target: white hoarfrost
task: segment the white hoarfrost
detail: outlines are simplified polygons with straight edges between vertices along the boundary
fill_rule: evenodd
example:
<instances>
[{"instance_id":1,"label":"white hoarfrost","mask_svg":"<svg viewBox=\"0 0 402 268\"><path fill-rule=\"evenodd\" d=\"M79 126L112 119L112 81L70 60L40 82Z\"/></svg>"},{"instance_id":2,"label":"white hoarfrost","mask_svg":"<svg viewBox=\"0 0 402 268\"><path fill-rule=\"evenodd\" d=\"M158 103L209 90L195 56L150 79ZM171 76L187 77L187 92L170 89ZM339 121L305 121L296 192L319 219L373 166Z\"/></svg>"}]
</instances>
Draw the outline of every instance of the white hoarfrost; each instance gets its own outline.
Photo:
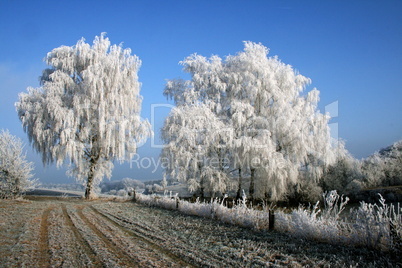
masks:
<instances>
[{"instance_id":1,"label":"white hoarfrost","mask_svg":"<svg viewBox=\"0 0 402 268\"><path fill-rule=\"evenodd\" d=\"M186 120L176 120L177 111L173 111L166 121L163 130L164 139L168 146L164 151L164 155L176 155L175 159L183 157L195 161L200 153L205 157L207 153L219 149L218 162L223 163L218 170L238 179L237 195L239 196L243 175L250 179L249 194L251 198L261 198L268 197L274 200L283 198L291 185L298 184L300 176L306 178L315 183L322 174L323 168L335 161L336 151L332 145L328 123L329 117L318 112L319 91L314 89L306 94L301 94L311 80L299 74L289 65L284 64L276 57L268 57L268 49L260 44L245 42L245 50L223 60L216 55L208 59L195 53L181 62L185 71L191 75L191 81L177 80L168 81L164 94L173 99L180 110L191 109L185 116ZM204 128L203 148L205 152L195 151L183 140L192 139L190 134L185 138L177 136L177 132L171 131L172 128L179 127L188 122L196 121L200 114L213 113L215 120L209 120L208 124L199 126ZM186 126L189 133L200 132L199 128L194 128L191 123ZM180 174L181 179L191 182L195 179L186 172L186 176ZM174 168L186 170L187 166L178 163ZM217 139L213 132L222 129L227 131L220 131ZM219 141L210 143L211 136ZM172 177L179 175L168 171ZM210 192L217 189L209 188Z\"/></svg>"},{"instance_id":2,"label":"white hoarfrost","mask_svg":"<svg viewBox=\"0 0 402 268\"><path fill-rule=\"evenodd\" d=\"M384 148L363 160L362 163L362 171L365 176L365 180L364 182L366 187L391 186L396 186L402 184L402 140L399 140L392 145L386 148Z\"/></svg>"},{"instance_id":3,"label":"white hoarfrost","mask_svg":"<svg viewBox=\"0 0 402 268\"><path fill-rule=\"evenodd\" d=\"M398 205L386 204L384 199L380 195L379 204L372 204L361 202L359 207L352 208L349 212L345 211L349 198L339 195L335 190L322 194L324 206L320 210L319 201L313 206L307 207L300 206L290 211L286 210L263 207L263 209L256 209L249 206L245 195L231 208L225 206L225 196L221 201L217 198L208 203L197 201L193 203L178 199L178 196L160 196L139 194L137 200L149 206L155 206L171 210L177 210L184 214L210 218L230 224L260 230L268 230L273 227L278 233L282 232L287 233L294 237L306 239L301 241L313 240L338 245L350 247L356 246L374 249L378 252L389 251L400 252L402 248L402 208Z\"/></svg>"},{"instance_id":4,"label":"white hoarfrost","mask_svg":"<svg viewBox=\"0 0 402 268\"><path fill-rule=\"evenodd\" d=\"M166 159L169 159L169 165L166 165L165 171L170 177L174 177L181 181L187 181L191 192L198 190L204 195L204 190L208 190L213 194L217 192L225 192L227 184L227 175L224 171L223 164L219 162L221 149L218 145L220 136L220 132L224 126L223 122L204 104L186 104L173 109L170 115L166 120L162 132L162 138L167 143L161 155Z\"/></svg>"},{"instance_id":5,"label":"white hoarfrost","mask_svg":"<svg viewBox=\"0 0 402 268\"><path fill-rule=\"evenodd\" d=\"M0 135L0 198L10 198L18 196L23 192L31 187L33 187L35 183L32 172L34 168L33 163L27 161L26 156L23 152L23 145L20 139L12 135L7 131L1 130Z\"/></svg>"},{"instance_id":6,"label":"white hoarfrost","mask_svg":"<svg viewBox=\"0 0 402 268\"><path fill-rule=\"evenodd\" d=\"M87 198L91 198L93 194L93 187L105 177L110 177L113 166L112 161L116 159L121 161L126 160L136 151L138 144L144 141L151 133L148 121L141 120L140 113L142 98L140 94L140 85L137 75L141 62L137 56L131 54L131 49L123 49L121 45L111 45L109 39L103 34L94 40L92 45L85 43L84 39L79 40L75 46L62 46L53 50L46 55L45 62L51 67L44 70L40 78L41 88L28 88L28 93L21 93L16 104L19 117L33 147L42 155L44 163L56 162L59 167L68 159L70 163L69 173L80 181L86 181L87 188L85 194Z\"/></svg>"}]
</instances>

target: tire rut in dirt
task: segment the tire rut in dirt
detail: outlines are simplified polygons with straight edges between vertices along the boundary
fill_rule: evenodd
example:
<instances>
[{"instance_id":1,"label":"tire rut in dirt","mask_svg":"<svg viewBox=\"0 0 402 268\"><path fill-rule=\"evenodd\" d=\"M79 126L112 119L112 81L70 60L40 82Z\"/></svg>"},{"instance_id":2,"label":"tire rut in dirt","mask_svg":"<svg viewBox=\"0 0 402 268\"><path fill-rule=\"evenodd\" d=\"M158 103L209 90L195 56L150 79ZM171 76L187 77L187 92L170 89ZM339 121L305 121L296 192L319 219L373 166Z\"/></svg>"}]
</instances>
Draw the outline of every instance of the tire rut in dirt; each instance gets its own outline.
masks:
<instances>
[{"instance_id":1,"label":"tire rut in dirt","mask_svg":"<svg viewBox=\"0 0 402 268\"><path fill-rule=\"evenodd\" d=\"M155 230L149 222L141 222L122 216L112 212L112 213L107 210L99 209L95 208L102 214L119 225L146 240L147 240L161 248L168 251L175 256L179 256L178 258L194 266L212 266L216 267L233 266L237 265L235 261L225 259L216 252L214 251L205 251L194 244L190 245L187 240L165 232L161 236L161 233Z\"/></svg>"},{"instance_id":2,"label":"tire rut in dirt","mask_svg":"<svg viewBox=\"0 0 402 268\"><path fill-rule=\"evenodd\" d=\"M108 249L119 261L119 265L130 267L137 267L139 266L138 262L127 255L126 252L121 249L103 233L84 215L83 211L84 207L82 206L78 206L77 209L77 213L78 215L82 220L92 231L103 242Z\"/></svg>"},{"instance_id":3,"label":"tire rut in dirt","mask_svg":"<svg viewBox=\"0 0 402 268\"><path fill-rule=\"evenodd\" d=\"M95 213L115 226L129 236L130 236L145 243L151 248L159 252L168 257L172 261L176 264L181 266L182 267L197 267L192 264L191 264L187 261L173 253L169 250L162 247L155 243L150 239L146 238L143 234L139 233L132 229L122 226L119 222L112 219L92 206L89 207L95 212ZM117 218L116 217L112 215L108 215L115 218Z\"/></svg>"},{"instance_id":4,"label":"tire rut in dirt","mask_svg":"<svg viewBox=\"0 0 402 268\"><path fill-rule=\"evenodd\" d=\"M51 211L54 207L53 206L45 209L42 215L41 220L40 226L39 241L36 258L37 256L38 260L38 266L41 267L49 267L51 262L50 261L51 256L50 252L49 243L49 225L48 221L49 215Z\"/></svg>"},{"instance_id":5,"label":"tire rut in dirt","mask_svg":"<svg viewBox=\"0 0 402 268\"><path fill-rule=\"evenodd\" d=\"M181 255L180 259L188 263L191 263L192 266L207 267L211 266L210 263L214 263L214 267L223 267L227 265L221 257L213 253L207 254L205 252L193 250L189 250L187 245L185 241L181 243L177 243L177 240L174 248L168 248L171 255L177 256ZM123 217L117 216L113 214L107 212L103 213L99 211L103 215L113 221L120 226L130 231L137 236L155 245L164 250L168 250L166 248L155 243L159 242L162 246L166 240L153 234L154 230L145 225L132 221Z\"/></svg>"},{"instance_id":6,"label":"tire rut in dirt","mask_svg":"<svg viewBox=\"0 0 402 268\"><path fill-rule=\"evenodd\" d=\"M100 259L92 249L88 242L84 238L81 234L78 229L74 224L72 220L70 215L69 215L66 207L63 203L62 208L62 212L65 219L66 224L70 229L73 233L78 245L82 248L83 251L88 257L91 261L93 265L98 267L102 266L102 262ZM77 251L76 254L78 255Z\"/></svg>"}]
</instances>

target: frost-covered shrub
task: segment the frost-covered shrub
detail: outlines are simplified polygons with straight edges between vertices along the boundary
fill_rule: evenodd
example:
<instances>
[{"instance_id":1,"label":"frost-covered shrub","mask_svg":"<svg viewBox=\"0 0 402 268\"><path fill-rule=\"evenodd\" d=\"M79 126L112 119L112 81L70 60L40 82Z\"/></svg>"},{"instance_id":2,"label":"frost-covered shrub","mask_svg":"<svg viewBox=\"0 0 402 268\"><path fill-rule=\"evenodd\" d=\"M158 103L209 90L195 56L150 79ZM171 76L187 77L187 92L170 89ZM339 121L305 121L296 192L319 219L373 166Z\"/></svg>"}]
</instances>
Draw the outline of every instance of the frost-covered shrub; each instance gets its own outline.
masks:
<instances>
[{"instance_id":1,"label":"frost-covered shrub","mask_svg":"<svg viewBox=\"0 0 402 268\"><path fill-rule=\"evenodd\" d=\"M324 191L329 191L336 190L340 194L347 195L352 197L361 191L362 185L363 176L361 170L361 163L357 160L353 158L350 154L345 154L344 156L339 158L334 164L329 166L327 170L325 171L321 180L321 185Z\"/></svg>"},{"instance_id":2,"label":"frost-covered shrub","mask_svg":"<svg viewBox=\"0 0 402 268\"><path fill-rule=\"evenodd\" d=\"M242 200L239 200L232 208L228 208L223 205L223 199L221 203L215 202L214 210L214 214L215 218L223 222L240 226L245 227L261 230L269 230L269 212L266 210L258 210L251 208L247 206L247 199L245 193L243 192Z\"/></svg>"},{"instance_id":3,"label":"frost-covered shrub","mask_svg":"<svg viewBox=\"0 0 402 268\"><path fill-rule=\"evenodd\" d=\"M344 209L349 199L341 197L334 191L332 191L323 195L325 207L322 211L319 207L319 201L314 206L310 207L298 206L300 207L289 214L287 214L282 211L276 212L277 218L276 229L282 231L288 232L294 236L328 242L334 242L338 243L344 240L342 232L342 225L345 223L341 220L340 215Z\"/></svg>"},{"instance_id":4,"label":"frost-covered shrub","mask_svg":"<svg viewBox=\"0 0 402 268\"><path fill-rule=\"evenodd\" d=\"M397 249L401 250L401 245L399 244L402 240L402 209L399 204L395 207L393 204L389 205L385 203L385 199L380 194L379 204L372 204L361 202L360 206L358 209L351 211L351 221L353 222L353 226L351 234L354 244L360 244L368 247L384 249Z\"/></svg>"},{"instance_id":5,"label":"frost-covered shrub","mask_svg":"<svg viewBox=\"0 0 402 268\"><path fill-rule=\"evenodd\" d=\"M151 206L159 207L172 210L176 209L178 199L177 195L173 196L171 193L168 197L167 195L163 196L157 195L152 195L136 194L136 198L138 202Z\"/></svg>"},{"instance_id":6,"label":"frost-covered shrub","mask_svg":"<svg viewBox=\"0 0 402 268\"><path fill-rule=\"evenodd\" d=\"M319 186L317 182L311 179L307 178L306 178L302 175L299 179L299 183L290 191L287 197L288 201L292 203L314 203L318 201L321 197L323 193L323 189Z\"/></svg>"},{"instance_id":7,"label":"frost-covered shrub","mask_svg":"<svg viewBox=\"0 0 402 268\"><path fill-rule=\"evenodd\" d=\"M281 232L285 232L296 237L340 245L357 246L363 246L377 249L402 251L402 207L385 204L385 200L381 196L379 204L369 204L362 202L359 208L351 211L349 217L342 216L349 199L340 195L334 190L323 195L324 205L321 210L318 201L314 206L306 207L301 206L289 213L279 210L275 211L275 221L274 230ZM243 199L231 208L224 206L224 200L214 199L211 203L197 201L193 203L181 200L177 196L138 195L138 201L144 204L173 210L177 209L184 214L214 219L219 221L244 227L268 231L270 218L268 209L259 210L248 207L246 197L243 192Z\"/></svg>"},{"instance_id":8,"label":"frost-covered shrub","mask_svg":"<svg viewBox=\"0 0 402 268\"><path fill-rule=\"evenodd\" d=\"M163 191L164 189L161 185L154 183L156 184L150 185L146 185L145 188L144 194L154 194L154 193Z\"/></svg>"},{"instance_id":9,"label":"frost-covered shrub","mask_svg":"<svg viewBox=\"0 0 402 268\"><path fill-rule=\"evenodd\" d=\"M7 131L2 130L0 133L0 198L12 198L17 196L28 189L35 186L36 182L33 178L32 172L34 168L33 163L26 161L26 156L23 152L23 145L20 139L12 135Z\"/></svg>"},{"instance_id":10,"label":"frost-covered shrub","mask_svg":"<svg viewBox=\"0 0 402 268\"><path fill-rule=\"evenodd\" d=\"M349 217L340 217L349 199L338 195L335 191L331 191L324 196L325 206L322 212L317 204L311 208L300 207L289 214L282 211L276 212L276 218L275 229L279 231L286 232L298 237L336 244L362 246L384 250L401 250L402 232L402 210L399 206L387 205L381 196L379 204L369 204L362 201L359 208L351 211Z\"/></svg>"},{"instance_id":11,"label":"frost-covered shrub","mask_svg":"<svg viewBox=\"0 0 402 268\"><path fill-rule=\"evenodd\" d=\"M123 197L128 195L126 190L124 189L120 189L122 190L118 190L116 194L119 196Z\"/></svg>"},{"instance_id":12,"label":"frost-covered shrub","mask_svg":"<svg viewBox=\"0 0 402 268\"><path fill-rule=\"evenodd\" d=\"M202 202L198 199L193 203L181 200L179 202L177 195L173 197L171 196L143 195L139 195L138 201L147 205L160 207L168 209L177 209L184 214L197 216L215 219L226 223L257 229L268 229L269 225L269 215L268 211L262 211L253 209L247 207L247 201L246 196L243 192L243 199L233 206L233 208L227 208L224 204L224 199L220 200L217 198L208 203L209 202Z\"/></svg>"},{"instance_id":13,"label":"frost-covered shrub","mask_svg":"<svg viewBox=\"0 0 402 268\"><path fill-rule=\"evenodd\" d=\"M190 215L194 215L204 217L211 218L212 214L212 204L210 203L204 202L200 202L198 198L195 203L192 203L184 201L180 201L179 206L179 211L184 213L185 214Z\"/></svg>"}]
</instances>

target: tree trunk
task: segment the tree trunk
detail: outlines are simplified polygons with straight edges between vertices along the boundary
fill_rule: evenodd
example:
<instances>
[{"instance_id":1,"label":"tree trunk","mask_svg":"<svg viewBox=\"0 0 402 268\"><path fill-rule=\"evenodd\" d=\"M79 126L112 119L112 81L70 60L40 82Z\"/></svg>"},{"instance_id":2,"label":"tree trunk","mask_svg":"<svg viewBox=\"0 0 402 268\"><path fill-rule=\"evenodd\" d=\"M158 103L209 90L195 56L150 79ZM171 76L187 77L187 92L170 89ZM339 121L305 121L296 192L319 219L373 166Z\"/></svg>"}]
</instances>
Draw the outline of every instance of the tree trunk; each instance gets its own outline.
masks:
<instances>
[{"instance_id":1,"label":"tree trunk","mask_svg":"<svg viewBox=\"0 0 402 268\"><path fill-rule=\"evenodd\" d=\"M239 168L239 174L238 187L236 197L237 200L241 198L241 194L242 180L243 180L241 172L241 168Z\"/></svg>"},{"instance_id":2,"label":"tree trunk","mask_svg":"<svg viewBox=\"0 0 402 268\"><path fill-rule=\"evenodd\" d=\"M203 198L205 197L204 191L203 180L201 180L201 181L200 185L201 183L200 190L200 197Z\"/></svg>"},{"instance_id":3,"label":"tree trunk","mask_svg":"<svg viewBox=\"0 0 402 268\"><path fill-rule=\"evenodd\" d=\"M202 176L201 175L201 170L202 168L200 164L198 162L198 165L199 173L201 177L200 180L200 194L201 198L204 198L205 196L205 192L204 183L205 185L204 181L204 177Z\"/></svg>"},{"instance_id":4,"label":"tree trunk","mask_svg":"<svg viewBox=\"0 0 402 268\"><path fill-rule=\"evenodd\" d=\"M97 161L93 159L90 160L91 164L90 169L88 175L87 183L85 193L85 199L89 200L95 198L95 194L93 191L93 185L95 169L96 163Z\"/></svg>"},{"instance_id":5,"label":"tree trunk","mask_svg":"<svg viewBox=\"0 0 402 268\"><path fill-rule=\"evenodd\" d=\"M88 178L85 192L85 199L90 200L88 199L93 199L94 196L93 191L93 177L91 174Z\"/></svg>"},{"instance_id":6,"label":"tree trunk","mask_svg":"<svg viewBox=\"0 0 402 268\"><path fill-rule=\"evenodd\" d=\"M254 188L255 170L253 167L251 170L250 182L249 195L250 200L253 200L254 196L255 189Z\"/></svg>"}]
</instances>

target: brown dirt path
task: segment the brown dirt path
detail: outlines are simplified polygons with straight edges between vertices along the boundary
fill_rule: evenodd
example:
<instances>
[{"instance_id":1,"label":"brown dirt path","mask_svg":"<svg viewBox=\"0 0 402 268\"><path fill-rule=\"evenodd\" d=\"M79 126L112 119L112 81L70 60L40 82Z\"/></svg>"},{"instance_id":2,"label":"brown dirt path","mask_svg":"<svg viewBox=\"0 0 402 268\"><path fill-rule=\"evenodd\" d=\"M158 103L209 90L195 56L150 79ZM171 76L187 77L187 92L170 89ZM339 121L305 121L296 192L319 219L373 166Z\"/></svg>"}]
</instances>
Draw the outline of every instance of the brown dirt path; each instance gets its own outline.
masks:
<instances>
[{"instance_id":1,"label":"brown dirt path","mask_svg":"<svg viewBox=\"0 0 402 268\"><path fill-rule=\"evenodd\" d=\"M45 209L42 215L41 220L40 227L39 240L39 244L37 250L37 254L35 254L35 257L38 258L38 266L41 267L50 267L50 260L51 256L50 253L48 237L49 229L49 225L48 221L49 215L52 209L54 209L54 206L50 206Z\"/></svg>"}]
</instances>

